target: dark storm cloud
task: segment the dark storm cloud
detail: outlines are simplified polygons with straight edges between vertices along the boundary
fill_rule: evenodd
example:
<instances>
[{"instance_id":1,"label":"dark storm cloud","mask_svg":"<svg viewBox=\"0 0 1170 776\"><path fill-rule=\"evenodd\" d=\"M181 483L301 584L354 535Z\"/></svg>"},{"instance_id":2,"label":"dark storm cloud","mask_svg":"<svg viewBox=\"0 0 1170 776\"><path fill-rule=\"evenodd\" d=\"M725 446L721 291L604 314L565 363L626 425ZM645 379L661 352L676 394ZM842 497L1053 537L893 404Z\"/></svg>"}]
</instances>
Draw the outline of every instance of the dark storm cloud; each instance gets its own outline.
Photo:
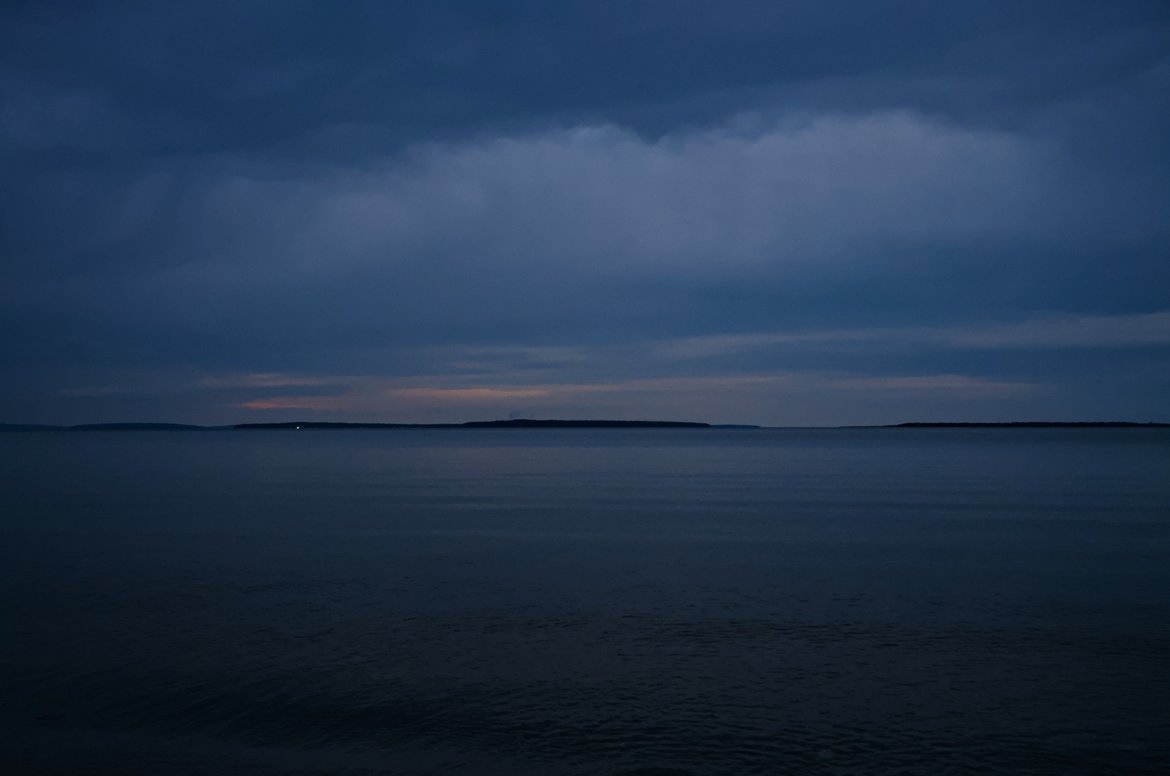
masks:
<instances>
[{"instance_id":1,"label":"dark storm cloud","mask_svg":"<svg viewBox=\"0 0 1170 776\"><path fill-rule=\"evenodd\" d=\"M1170 182L1170 12L1164 3L633 3L8 3L0 13L0 262L0 350L12 390L5 412L121 412L135 404L219 419L248 406L343 412L496 412L513 399L568 413L641 411L637 401L596 403L623 390L661 399L675 379L682 414L704 414L730 385L744 392L744 410L790 423L802 418L770 412L768 390L824 392L842 380L910 396L933 390L940 410L961 415L977 395L1005 401L985 411L1029 412L1021 386L1060 383L1068 396L1087 391L1088 371L1068 371L1069 350L1097 353L1119 374L1141 375L1121 405L1148 414L1167 378L1147 357L1167 348ZM1019 344L980 345L947 332L1030 332L1033 370L1020 369ZM666 358L667 344L715 337L729 348L719 357ZM330 392L305 392L301 406L256 374L311 387L329 380ZM850 354L829 333L870 331ZM477 361L466 353L494 348L520 359ZM559 389L625 379L626 390ZM813 403L802 411L832 423L833 410ZM865 420L864 402L851 398L851 420ZM751 341L789 344L782 348L732 348ZM882 332L935 331L893 339Z\"/></svg>"},{"instance_id":2,"label":"dark storm cloud","mask_svg":"<svg viewBox=\"0 0 1170 776\"><path fill-rule=\"evenodd\" d=\"M909 108L946 111L982 122L1011 122L1052 102L1076 100L1140 75L1165 60L1167 13L1163 3L998 2L944 7L934 2L661 2L349 3L198 3L8 4L4 27L6 90L17 103L5 124L29 145L114 146L125 152L278 152L285 148L335 157L351 151L334 141L347 135L384 147L495 124L612 122L654 135L766 106L776 95L821 109Z\"/></svg>"}]
</instances>

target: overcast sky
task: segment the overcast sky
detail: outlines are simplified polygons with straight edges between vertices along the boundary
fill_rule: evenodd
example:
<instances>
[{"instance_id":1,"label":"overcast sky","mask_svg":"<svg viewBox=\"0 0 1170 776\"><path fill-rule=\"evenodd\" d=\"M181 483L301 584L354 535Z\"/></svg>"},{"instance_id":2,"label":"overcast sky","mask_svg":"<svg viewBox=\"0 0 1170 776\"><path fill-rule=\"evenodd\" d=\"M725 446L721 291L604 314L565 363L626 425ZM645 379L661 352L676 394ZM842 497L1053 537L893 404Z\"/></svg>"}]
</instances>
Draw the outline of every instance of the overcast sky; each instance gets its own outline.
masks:
<instances>
[{"instance_id":1,"label":"overcast sky","mask_svg":"<svg viewBox=\"0 0 1170 776\"><path fill-rule=\"evenodd\" d=\"M742 0L371 2L86 2L5 0L0 18L0 421L60 423L157 420L214 423L299 419L424 422L520 417L639 418L796 425L1037 419L1170 421L1170 2Z\"/></svg>"}]
</instances>

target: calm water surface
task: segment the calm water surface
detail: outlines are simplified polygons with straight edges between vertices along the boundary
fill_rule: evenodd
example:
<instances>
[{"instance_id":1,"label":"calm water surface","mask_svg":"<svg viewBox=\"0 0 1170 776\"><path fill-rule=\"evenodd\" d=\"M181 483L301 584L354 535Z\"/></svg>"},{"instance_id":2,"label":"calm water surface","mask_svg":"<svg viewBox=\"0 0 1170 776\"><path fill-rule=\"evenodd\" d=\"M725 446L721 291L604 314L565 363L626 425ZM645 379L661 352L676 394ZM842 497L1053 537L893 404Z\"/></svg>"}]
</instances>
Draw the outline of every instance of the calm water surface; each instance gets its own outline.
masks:
<instances>
[{"instance_id":1,"label":"calm water surface","mask_svg":"<svg viewBox=\"0 0 1170 776\"><path fill-rule=\"evenodd\" d=\"M0 433L0 770L13 773L396 773L537 774L1158 773L1170 765L1170 434L1161 430L822 430L728 431L500 430Z\"/></svg>"}]
</instances>

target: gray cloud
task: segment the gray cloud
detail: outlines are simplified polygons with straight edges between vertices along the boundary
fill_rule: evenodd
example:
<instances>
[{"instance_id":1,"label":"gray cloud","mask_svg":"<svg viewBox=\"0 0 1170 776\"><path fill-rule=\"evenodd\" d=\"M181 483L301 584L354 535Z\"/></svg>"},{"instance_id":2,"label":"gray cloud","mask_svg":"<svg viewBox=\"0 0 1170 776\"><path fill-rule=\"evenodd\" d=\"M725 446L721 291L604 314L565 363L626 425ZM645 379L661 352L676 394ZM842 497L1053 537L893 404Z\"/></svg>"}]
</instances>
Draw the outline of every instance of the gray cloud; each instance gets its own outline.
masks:
<instances>
[{"instance_id":1,"label":"gray cloud","mask_svg":"<svg viewBox=\"0 0 1170 776\"><path fill-rule=\"evenodd\" d=\"M155 406L223 417L250 403L318 386L340 408L349 381L431 379L400 390L463 391L472 410L497 408L495 391L622 381L695 381L671 394L703 408L719 380L813 374L827 396L832 374L879 392L939 376L940 406L962 415L961 386L1052 385L1074 411L1102 358L1137 382L1117 396L1124 406L1148 408L1166 380L1148 354L1163 347L1170 286L1170 155L1170 15L1163 3L992 3L968 10L924 2L687 4L355 3L342 8L300 1L272 7L211 3L172 9L145 3L85 5L8 4L0 16L0 158L13 173L0 182L0 348L13 394L0 413L99 411ZM590 391L517 396L558 411L619 411ZM213 384L236 375L298 375L299 385ZM482 361L492 352L516 355L515 375ZM408 410L424 395L366 393ZM1040 393L988 392L1020 408ZM1091 346L1094 355L1074 362L1060 353Z\"/></svg>"}]
</instances>

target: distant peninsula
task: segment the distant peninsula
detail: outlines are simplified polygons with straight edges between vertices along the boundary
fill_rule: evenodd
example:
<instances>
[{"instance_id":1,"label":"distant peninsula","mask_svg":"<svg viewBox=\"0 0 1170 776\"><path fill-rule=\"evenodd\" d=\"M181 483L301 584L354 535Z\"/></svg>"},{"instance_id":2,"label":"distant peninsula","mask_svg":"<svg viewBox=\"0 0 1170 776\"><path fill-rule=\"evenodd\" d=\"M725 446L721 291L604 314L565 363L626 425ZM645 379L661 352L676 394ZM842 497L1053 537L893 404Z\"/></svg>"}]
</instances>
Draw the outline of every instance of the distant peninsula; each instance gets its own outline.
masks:
<instances>
[{"instance_id":1,"label":"distant peninsula","mask_svg":"<svg viewBox=\"0 0 1170 776\"><path fill-rule=\"evenodd\" d=\"M610 429L692 429L717 428L711 424L700 422L665 421L614 420L511 419L511 420L476 421L461 423L383 423L296 421L267 423L246 423L222 426L205 426L169 423L113 423L60 426L33 424L0 424L0 432L95 431L189 431L262 430L384 429L520 429L577 428Z\"/></svg>"},{"instance_id":2,"label":"distant peninsula","mask_svg":"<svg viewBox=\"0 0 1170 776\"><path fill-rule=\"evenodd\" d=\"M1072 422L1027 421L1019 422L910 422L881 426L876 428L1163 428L1170 427L1170 423L1145 422L1107 421Z\"/></svg>"},{"instance_id":3,"label":"distant peninsula","mask_svg":"<svg viewBox=\"0 0 1170 776\"><path fill-rule=\"evenodd\" d=\"M455 424L392 424L370 423L306 422L261 423L238 424L232 427L239 430L292 429L346 429L350 428L421 429L517 429L572 428L634 429L657 428L710 428L711 424L698 422L657 421L593 420L561 420L514 419L510 420L476 421Z\"/></svg>"},{"instance_id":4,"label":"distant peninsula","mask_svg":"<svg viewBox=\"0 0 1170 776\"><path fill-rule=\"evenodd\" d=\"M510 419L456 423L395 423L308 421L293 421L206 426L189 424L129 422L65 425L0 423L0 432L190 431L341 430L481 429L688 429L741 430L786 428L744 424L714 424L703 422L679 421L548 419ZM1170 428L1170 423L1115 421L1017 421L1013 422L904 422L899 424L807 428L842 429L1024 429L1029 428L1112 429Z\"/></svg>"}]
</instances>

